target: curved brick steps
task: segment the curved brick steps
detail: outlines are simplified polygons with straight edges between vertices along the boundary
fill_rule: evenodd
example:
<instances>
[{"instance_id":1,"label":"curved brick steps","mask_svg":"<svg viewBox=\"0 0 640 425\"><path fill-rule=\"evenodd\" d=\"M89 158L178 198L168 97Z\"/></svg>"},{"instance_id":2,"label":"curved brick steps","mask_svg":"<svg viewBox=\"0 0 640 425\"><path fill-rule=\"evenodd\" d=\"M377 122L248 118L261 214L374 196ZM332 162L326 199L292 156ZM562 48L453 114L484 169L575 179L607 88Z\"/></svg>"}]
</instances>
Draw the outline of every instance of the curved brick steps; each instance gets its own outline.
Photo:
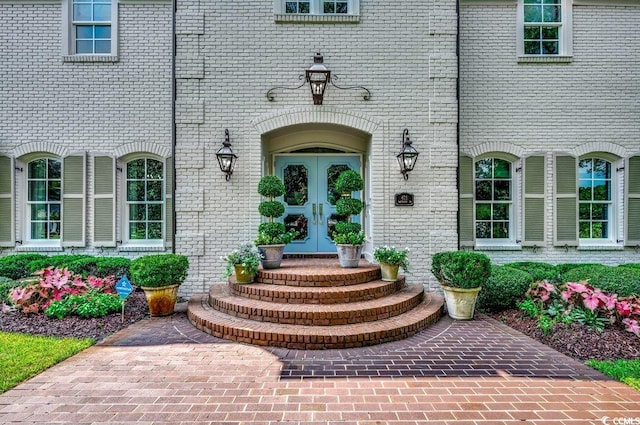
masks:
<instances>
[{"instance_id":1,"label":"curved brick steps","mask_svg":"<svg viewBox=\"0 0 640 425\"><path fill-rule=\"evenodd\" d=\"M438 320L443 312L443 297L434 293L426 293L422 302L411 310L398 316L373 322L346 325L324 326L310 326L260 322L227 315L212 308L209 304L207 294L196 294L189 299L188 312L189 320L199 329L216 337L263 346L273 346L294 349L335 349L367 346L406 338L413 335Z\"/></svg>"},{"instance_id":2,"label":"curved brick steps","mask_svg":"<svg viewBox=\"0 0 640 425\"><path fill-rule=\"evenodd\" d=\"M406 285L399 290L382 298L370 300L335 304L295 304L281 303L250 299L232 294L227 284L216 284L210 288L208 302L210 306L219 311L237 317L259 321L286 324L321 326L330 326L370 322L396 316L405 313L418 305L423 300L424 290L422 284ZM308 292L310 288L306 288L302 292Z\"/></svg>"},{"instance_id":3,"label":"curved brick steps","mask_svg":"<svg viewBox=\"0 0 640 425\"><path fill-rule=\"evenodd\" d=\"M400 275L398 281L392 282L377 280L359 284L344 286L318 287L307 287L302 292L298 286L275 285L269 284L237 284L234 279L230 279L229 287L232 294L250 299L275 303L302 304L333 304L363 301L377 299L390 295L404 287L405 283L405 277Z\"/></svg>"},{"instance_id":4,"label":"curved brick steps","mask_svg":"<svg viewBox=\"0 0 640 425\"><path fill-rule=\"evenodd\" d=\"M380 278L380 268L361 259L359 268L341 268L337 259L286 259L282 261L281 268L269 270L260 269L256 279L256 283L306 287L324 287L354 285L369 282Z\"/></svg>"}]
</instances>

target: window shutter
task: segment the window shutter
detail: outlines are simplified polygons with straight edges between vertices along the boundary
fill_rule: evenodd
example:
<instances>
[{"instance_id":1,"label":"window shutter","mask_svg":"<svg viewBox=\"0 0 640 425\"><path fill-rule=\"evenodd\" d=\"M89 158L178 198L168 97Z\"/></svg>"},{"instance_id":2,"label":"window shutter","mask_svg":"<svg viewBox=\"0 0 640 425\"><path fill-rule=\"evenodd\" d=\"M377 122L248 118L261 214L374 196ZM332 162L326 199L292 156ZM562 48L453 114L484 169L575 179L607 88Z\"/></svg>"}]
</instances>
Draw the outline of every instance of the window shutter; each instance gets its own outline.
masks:
<instances>
[{"instance_id":1,"label":"window shutter","mask_svg":"<svg viewBox=\"0 0 640 425\"><path fill-rule=\"evenodd\" d=\"M93 169L94 173L94 204L93 225L94 235L93 240L96 247L116 247L115 224L116 215L115 210L115 158L108 156L95 156Z\"/></svg>"},{"instance_id":2,"label":"window shutter","mask_svg":"<svg viewBox=\"0 0 640 425\"><path fill-rule=\"evenodd\" d=\"M466 156L460 156L459 161L459 230L460 247L474 247L475 243L474 208L474 173L473 158Z\"/></svg>"},{"instance_id":3,"label":"window shutter","mask_svg":"<svg viewBox=\"0 0 640 425\"><path fill-rule=\"evenodd\" d=\"M640 246L640 156L635 156L627 159L625 167L626 172L625 191L625 246Z\"/></svg>"},{"instance_id":4,"label":"window shutter","mask_svg":"<svg viewBox=\"0 0 640 425\"><path fill-rule=\"evenodd\" d=\"M578 228L577 211L578 207L577 186L577 160L574 156L556 155L554 163L555 167L555 203L554 208L555 214L554 245L559 246L578 246Z\"/></svg>"},{"instance_id":5,"label":"window shutter","mask_svg":"<svg viewBox=\"0 0 640 425\"><path fill-rule=\"evenodd\" d=\"M15 180L14 182L15 171L13 158L6 156L0 156L0 247L14 247L15 245L14 194Z\"/></svg>"},{"instance_id":6,"label":"window shutter","mask_svg":"<svg viewBox=\"0 0 640 425\"><path fill-rule=\"evenodd\" d=\"M174 229L173 222L174 218L173 211L173 157L168 157L165 162L165 237L164 235L165 242L165 246L172 247Z\"/></svg>"},{"instance_id":7,"label":"window shutter","mask_svg":"<svg viewBox=\"0 0 640 425\"><path fill-rule=\"evenodd\" d=\"M524 184L523 211L524 215L523 224L523 246L543 246L546 240L545 235L545 159L544 155L535 155L525 158L524 163Z\"/></svg>"},{"instance_id":8,"label":"window shutter","mask_svg":"<svg viewBox=\"0 0 640 425\"><path fill-rule=\"evenodd\" d=\"M85 154L84 154L68 156L64 158L63 172L63 195L62 246L67 247L85 247L85 189L86 185L85 180Z\"/></svg>"}]
</instances>

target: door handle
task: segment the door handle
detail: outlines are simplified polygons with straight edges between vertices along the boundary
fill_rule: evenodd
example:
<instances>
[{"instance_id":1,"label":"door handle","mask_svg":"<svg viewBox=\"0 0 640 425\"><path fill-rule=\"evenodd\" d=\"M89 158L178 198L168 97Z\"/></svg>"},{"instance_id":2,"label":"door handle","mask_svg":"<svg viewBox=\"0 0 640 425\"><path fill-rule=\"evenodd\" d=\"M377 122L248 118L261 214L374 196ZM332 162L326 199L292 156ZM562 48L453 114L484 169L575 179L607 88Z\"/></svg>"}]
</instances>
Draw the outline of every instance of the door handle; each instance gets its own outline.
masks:
<instances>
[{"instance_id":1,"label":"door handle","mask_svg":"<svg viewBox=\"0 0 640 425\"><path fill-rule=\"evenodd\" d=\"M312 206L312 211L313 219L312 224L316 225L316 220L317 208L316 203L313 203Z\"/></svg>"},{"instance_id":2,"label":"door handle","mask_svg":"<svg viewBox=\"0 0 640 425\"><path fill-rule=\"evenodd\" d=\"M319 203L319 215L321 221L323 218L323 203Z\"/></svg>"}]
</instances>

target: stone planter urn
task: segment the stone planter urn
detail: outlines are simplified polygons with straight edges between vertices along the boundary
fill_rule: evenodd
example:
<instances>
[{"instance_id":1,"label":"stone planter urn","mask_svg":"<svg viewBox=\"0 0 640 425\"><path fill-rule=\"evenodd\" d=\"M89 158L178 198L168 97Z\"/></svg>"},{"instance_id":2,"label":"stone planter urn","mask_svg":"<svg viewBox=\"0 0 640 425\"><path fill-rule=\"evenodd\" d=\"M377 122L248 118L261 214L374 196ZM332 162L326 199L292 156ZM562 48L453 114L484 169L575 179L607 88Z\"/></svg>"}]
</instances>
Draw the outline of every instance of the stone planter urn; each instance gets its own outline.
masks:
<instances>
[{"instance_id":1,"label":"stone planter urn","mask_svg":"<svg viewBox=\"0 0 640 425\"><path fill-rule=\"evenodd\" d=\"M159 287L141 287L144 291L148 306L150 315L155 317L166 316L173 314L177 299L179 284Z\"/></svg>"},{"instance_id":2,"label":"stone planter urn","mask_svg":"<svg viewBox=\"0 0 640 425\"><path fill-rule=\"evenodd\" d=\"M440 284L444 292L448 314L451 318L461 320L469 320L473 319L477 297L482 287L467 289L447 286Z\"/></svg>"},{"instance_id":3,"label":"stone planter urn","mask_svg":"<svg viewBox=\"0 0 640 425\"><path fill-rule=\"evenodd\" d=\"M363 245L336 244L337 251L339 260L341 267L346 268L358 268L360 259L363 247Z\"/></svg>"},{"instance_id":4,"label":"stone planter urn","mask_svg":"<svg viewBox=\"0 0 640 425\"><path fill-rule=\"evenodd\" d=\"M258 248L263 258L261 262L264 269L276 269L280 267L283 257L283 252L286 244L279 244L277 245L258 245Z\"/></svg>"}]
</instances>

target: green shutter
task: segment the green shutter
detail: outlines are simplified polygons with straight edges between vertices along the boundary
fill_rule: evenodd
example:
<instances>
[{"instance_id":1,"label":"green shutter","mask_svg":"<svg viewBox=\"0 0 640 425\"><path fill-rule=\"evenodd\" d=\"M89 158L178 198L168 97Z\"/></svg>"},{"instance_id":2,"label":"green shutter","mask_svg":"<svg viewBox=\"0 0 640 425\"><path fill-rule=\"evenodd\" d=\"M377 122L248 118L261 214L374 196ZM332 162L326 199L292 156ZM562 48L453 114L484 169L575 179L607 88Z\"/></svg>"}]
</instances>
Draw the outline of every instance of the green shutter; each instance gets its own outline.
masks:
<instances>
[{"instance_id":1,"label":"green shutter","mask_svg":"<svg viewBox=\"0 0 640 425\"><path fill-rule=\"evenodd\" d=\"M13 247L15 246L14 193L15 184L14 179L15 171L13 158L6 156L0 156L0 247Z\"/></svg>"},{"instance_id":2,"label":"green shutter","mask_svg":"<svg viewBox=\"0 0 640 425\"><path fill-rule=\"evenodd\" d=\"M626 172L625 187L625 246L640 246L640 156L634 156L626 160L625 168Z\"/></svg>"},{"instance_id":3,"label":"green shutter","mask_svg":"<svg viewBox=\"0 0 640 425\"><path fill-rule=\"evenodd\" d=\"M474 173L473 158L466 156L459 157L459 174L458 178L459 184L459 231L460 247L474 247L475 243L474 208Z\"/></svg>"},{"instance_id":4,"label":"green shutter","mask_svg":"<svg viewBox=\"0 0 640 425\"><path fill-rule=\"evenodd\" d=\"M173 157L168 157L165 162L165 234L165 246L172 247L174 229L173 220L174 222L173 201Z\"/></svg>"},{"instance_id":5,"label":"green shutter","mask_svg":"<svg viewBox=\"0 0 640 425\"><path fill-rule=\"evenodd\" d=\"M545 235L545 157L542 155L535 155L524 158L524 185L523 208L524 217L523 220L523 246L543 246L546 240Z\"/></svg>"},{"instance_id":6,"label":"green shutter","mask_svg":"<svg viewBox=\"0 0 640 425\"><path fill-rule=\"evenodd\" d=\"M68 156L64 158L63 171L63 195L62 246L67 247L85 247L85 185L85 154Z\"/></svg>"},{"instance_id":7,"label":"green shutter","mask_svg":"<svg viewBox=\"0 0 640 425\"><path fill-rule=\"evenodd\" d=\"M96 247L116 247L115 224L115 158L108 156L96 156L94 159L93 177L94 189L93 242Z\"/></svg>"},{"instance_id":8,"label":"green shutter","mask_svg":"<svg viewBox=\"0 0 640 425\"><path fill-rule=\"evenodd\" d=\"M577 160L574 156L556 155L554 163L555 167L555 201L554 205L555 219L554 246L578 246L578 228L577 211L578 207L577 188Z\"/></svg>"}]
</instances>

